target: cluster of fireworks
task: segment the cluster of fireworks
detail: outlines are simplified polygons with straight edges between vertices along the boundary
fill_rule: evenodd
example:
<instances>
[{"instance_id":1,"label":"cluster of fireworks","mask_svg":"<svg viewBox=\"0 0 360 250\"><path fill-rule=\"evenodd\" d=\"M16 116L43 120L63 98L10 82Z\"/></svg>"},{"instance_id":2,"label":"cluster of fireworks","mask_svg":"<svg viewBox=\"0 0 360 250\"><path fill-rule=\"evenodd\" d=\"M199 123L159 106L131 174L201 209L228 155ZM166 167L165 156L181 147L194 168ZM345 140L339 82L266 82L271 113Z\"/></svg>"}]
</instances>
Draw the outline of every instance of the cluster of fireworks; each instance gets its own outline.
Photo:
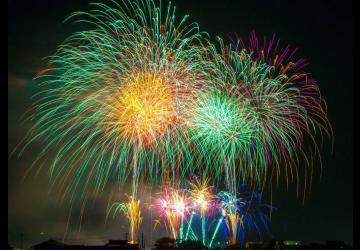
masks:
<instances>
[{"instance_id":1,"label":"cluster of fireworks","mask_svg":"<svg viewBox=\"0 0 360 250\"><path fill-rule=\"evenodd\" d=\"M156 227L160 222L167 232L169 237L179 242L190 240L201 241L203 245L212 248L215 239L223 238L227 242L231 244L239 243L244 245L245 239L245 235L251 233L256 234L261 237L263 230L268 230L268 225L269 221L268 216L273 208L269 205L263 204L261 200L261 194L260 190L251 190L245 184L238 188L239 192L235 194L225 191L221 191L215 194L215 188L209 185L209 179L199 179L195 177L186 187L182 188L163 185L162 190L153 197L156 202L149 207L155 210L159 220L154 221ZM128 201L124 203L116 202L108 209L108 216L111 212L114 217L119 214L123 214L128 221L131 234L130 242L136 242L136 233L142 221L139 206L140 201L135 201L131 196L127 196Z\"/></svg>"},{"instance_id":2,"label":"cluster of fireworks","mask_svg":"<svg viewBox=\"0 0 360 250\"><path fill-rule=\"evenodd\" d=\"M312 142L315 155L319 153L315 135L333 135L326 114L326 106L316 83L303 69L307 64L303 59L293 60L296 50L288 47L280 51L279 40L274 35L269 41L265 38L261 41L252 33L248 43L238 37L230 39L228 44L218 37L218 46L210 42L207 33L200 31L197 23L187 24L187 16L175 21L175 9L170 2L165 10L150 0L125 0L121 4L111 0L109 5L93 2L94 9L89 12L76 12L68 17L92 25L91 29L73 34L58 49L57 53L49 58L49 67L41 72L35 80L39 89L30 118L34 126L21 144L19 155L32 143L39 140L46 143L31 167L38 166L51 155L50 174L52 182L60 187L63 197L69 197L71 203L77 200L86 202L88 196L101 194L109 183L125 184L129 178L132 183L132 192L126 203L114 203L109 212L122 212L129 221L132 242L137 242L136 233L142 220L137 190L145 183L152 185L162 185L163 192L158 199L159 214L170 237L181 240L196 239L211 247L220 227L225 227L229 243L243 242L248 231L254 230L260 233L260 225L267 225L267 217L262 209L270 207L261 203L259 189L263 190L270 183L284 175L287 183L304 177L304 194L309 191L313 169L313 154L303 151L304 140ZM183 182L191 176L201 176L184 189L176 188L176 183ZM246 183L253 188L243 193L238 183ZM226 186L226 190L215 194L212 187ZM192 224L198 219L201 225L198 234ZM209 218L215 219L214 228L209 225Z\"/></svg>"}]
</instances>

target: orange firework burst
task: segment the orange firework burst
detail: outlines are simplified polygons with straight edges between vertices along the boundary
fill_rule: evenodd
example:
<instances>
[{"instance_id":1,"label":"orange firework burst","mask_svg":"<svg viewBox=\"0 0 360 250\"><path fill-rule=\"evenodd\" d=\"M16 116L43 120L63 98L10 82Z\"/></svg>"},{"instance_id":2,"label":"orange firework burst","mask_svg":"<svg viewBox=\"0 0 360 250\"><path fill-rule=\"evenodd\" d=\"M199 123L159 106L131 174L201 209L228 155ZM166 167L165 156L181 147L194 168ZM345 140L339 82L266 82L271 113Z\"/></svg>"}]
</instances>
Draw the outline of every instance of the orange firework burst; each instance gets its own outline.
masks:
<instances>
[{"instance_id":1,"label":"orange firework burst","mask_svg":"<svg viewBox=\"0 0 360 250\"><path fill-rule=\"evenodd\" d=\"M175 92L168 80L153 73L147 72L137 72L128 76L122 84L121 88L118 88L112 97L109 102L110 111L107 115L108 120L105 124L110 125L111 129L107 132L110 134L116 134L123 139L132 142L136 142L144 145L151 144L159 137L165 134L173 126L177 116L175 102Z\"/></svg>"}]
</instances>

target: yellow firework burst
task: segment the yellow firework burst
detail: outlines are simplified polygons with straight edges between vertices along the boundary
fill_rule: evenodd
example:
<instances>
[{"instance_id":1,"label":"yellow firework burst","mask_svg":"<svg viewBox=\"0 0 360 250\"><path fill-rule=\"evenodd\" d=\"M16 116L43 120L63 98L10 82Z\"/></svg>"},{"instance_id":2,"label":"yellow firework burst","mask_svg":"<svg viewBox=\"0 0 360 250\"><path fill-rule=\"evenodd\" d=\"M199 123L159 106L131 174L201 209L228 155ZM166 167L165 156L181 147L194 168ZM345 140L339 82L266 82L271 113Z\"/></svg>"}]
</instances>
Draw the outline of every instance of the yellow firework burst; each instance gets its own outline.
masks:
<instances>
[{"instance_id":1,"label":"yellow firework burst","mask_svg":"<svg viewBox=\"0 0 360 250\"><path fill-rule=\"evenodd\" d=\"M142 144L151 144L160 136L165 134L174 124L177 115L175 101L175 93L174 89L165 77L160 77L153 73L147 72L135 72L126 78L125 80L111 97L108 103L109 110L105 124L110 125L111 129L107 132L112 135L116 134L123 139L132 142L136 142Z\"/></svg>"}]
</instances>

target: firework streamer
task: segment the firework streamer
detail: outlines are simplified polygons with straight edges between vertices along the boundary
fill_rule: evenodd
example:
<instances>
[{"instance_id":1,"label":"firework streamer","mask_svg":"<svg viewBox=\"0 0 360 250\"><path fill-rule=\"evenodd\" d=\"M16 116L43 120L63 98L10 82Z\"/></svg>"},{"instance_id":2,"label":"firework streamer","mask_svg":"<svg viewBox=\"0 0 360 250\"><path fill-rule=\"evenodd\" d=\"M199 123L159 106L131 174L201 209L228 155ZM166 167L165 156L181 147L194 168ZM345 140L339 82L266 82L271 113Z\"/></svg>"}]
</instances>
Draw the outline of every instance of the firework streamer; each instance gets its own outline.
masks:
<instances>
[{"instance_id":1,"label":"firework streamer","mask_svg":"<svg viewBox=\"0 0 360 250\"><path fill-rule=\"evenodd\" d=\"M220 200L220 206L222 210L222 215L225 219L227 227L227 233L229 241L232 244L236 244L237 240L237 236L238 228L241 218L241 213L240 215L241 208L245 203L245 201L241 198L234 195L230 192L221 191L218 195Z\"/></svg>"},{"instance_id":2,"label":"firework streamer","mask_svg":"<svg viewBox=\"0 0 360 250\"><path fill-rule=\"evenodd\" d=\"M223 210L221 218L219 219L214 231L209 244L209 248L213 247L212 246L213 241L215 238L222 223L225 217L226 214Z\"/></svg>"},{"instance_id":3,"label":"firework streamer","mask_svg":"<svg viewBox=\"0 0 360 250\"><path fill-rule=\"evenodd\" d=\"M141 215L140 204L140 200L135 200L134 197L126 195L128 201L125 203L116 202L112 204L112 206L108 209L106 219L107 219L109 215L113 210L113 218L118 214L121 212L125 217L128 220L130 229L130 243L133 244L137 243L137 239L136 235L139 227L143 219Z\"/></svg>"},{"instance_id":4,"label":"firework streamer","mask_svg":"<svg viewBox=\"0 0 360 250\"><path fill-rule=\"evenodd\" d=\"M212 192L213 187L209 185L209 181L211 181L207 178L200 179L196 177L195 177L194 181L190 183L190 189L189 191L193 200L193 205L195 209L199 211L201 222L201 228L202 242L205 247L206 243L206 217L207 213L211 207L212 203L212 201L215 197Z\"/></svg>"},{"instance_id":5,"label":"firework streamer","mask_svg":"<svg viewBox=\"0 0 360 250\"><path fill-rule=\"evenodd\" d=\"M272 205L269 205L262 202L262 196L260 190L250 190L246 185L242 185L238 188L239 190L239 195L244 201L239 208L239 213L241 218L237 234L239 240L238 240L241 245L245 245L246 238L250 233L255 232L258 237L262 240L263 231L269 232L269 226L268 228L269 220L269 215L272 210L275 209Z\"/></svg>"},{"instance_id":6,"label":"firework streamer","mask_svg":"<svg viewBox=\"0 0 360 250\"><path fill-rule=\"evenodd\" d=\"M185 240L187 240L189 235L189 232L192 231L192 227L191 227L193 219L196 213L193 211L192 212L190 218L188 222L187 228L185 236Z\"/></svg>"}]
</instances>

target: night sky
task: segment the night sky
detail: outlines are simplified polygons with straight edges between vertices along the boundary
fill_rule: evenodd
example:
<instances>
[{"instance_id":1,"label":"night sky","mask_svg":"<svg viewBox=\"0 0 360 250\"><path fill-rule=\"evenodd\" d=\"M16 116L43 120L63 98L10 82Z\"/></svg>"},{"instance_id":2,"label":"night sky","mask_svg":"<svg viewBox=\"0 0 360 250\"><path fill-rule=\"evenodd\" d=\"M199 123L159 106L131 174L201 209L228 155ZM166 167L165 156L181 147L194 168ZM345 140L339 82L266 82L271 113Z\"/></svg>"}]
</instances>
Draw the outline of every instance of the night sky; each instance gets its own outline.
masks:
<instances>
[{"instance_id":1,"label":"night sky","mask_svg":"<svg viewBox=\"0 0 360 250\"><path fill-rule=\"evenodd\" d=\"M322 94L328 105L328 115L334 131L334 150L331 155L330 140L325 139L322 150L323 172L321 180L319 171L315 172L311 196L307 196L302 206L302 196L296 197L294 184L287 192L282 186L273 192L273 203L277 210L273 213L270 229L271 234L265 234L265 238L300 240L306 242L320 242L326 240L343 240L351 245L353 241L353 147L353 69L352 6L351 1L266 1L254 0L204 1L176 0L177 15L190 14L190 20L198 22L201 30L208 32L213 41L216 35L224 37L236 33L245 38L254 29L260 37L264 33L268 38L274 33L280 38L283 46L290 44L300 49L296 55L307 59L310 64L307 69L318 82ZM30 105L33 92L31 81L35 74L45 66L45 57L54 53L63 40L81 27L70 23L62 24L63 19L73 11L89 9L85 1L34 0L30 1L8 0L8 143L9 153L24 136L32 123L23 121L22 116ZM8 242L15 246L19 245L21 232L26 247L51 238L62 239L65 231L68 212L67 204L56 204L56 192L48 192L50 185L47 172L43 171L36 177L32 176L22 181L22 177L39 149L35 145L21 158L11 157L8 163ZM104 226L106 193L103 198L95 201L87 209L80 233L76 233L76 219L70 224L65 242L74 242L90 244L104 243L109 239L123 238L126 227L121 225L122 220L111 221ZM148 233L150 227L149 218L144 221L140 231L144 231L146 242L165 236L165 232L157 229L151 237ZM75 217L80 207L74 207L73 212ZM143 195L148 196L148 190L144 190Z\"/></svg>"}]
</instances>

